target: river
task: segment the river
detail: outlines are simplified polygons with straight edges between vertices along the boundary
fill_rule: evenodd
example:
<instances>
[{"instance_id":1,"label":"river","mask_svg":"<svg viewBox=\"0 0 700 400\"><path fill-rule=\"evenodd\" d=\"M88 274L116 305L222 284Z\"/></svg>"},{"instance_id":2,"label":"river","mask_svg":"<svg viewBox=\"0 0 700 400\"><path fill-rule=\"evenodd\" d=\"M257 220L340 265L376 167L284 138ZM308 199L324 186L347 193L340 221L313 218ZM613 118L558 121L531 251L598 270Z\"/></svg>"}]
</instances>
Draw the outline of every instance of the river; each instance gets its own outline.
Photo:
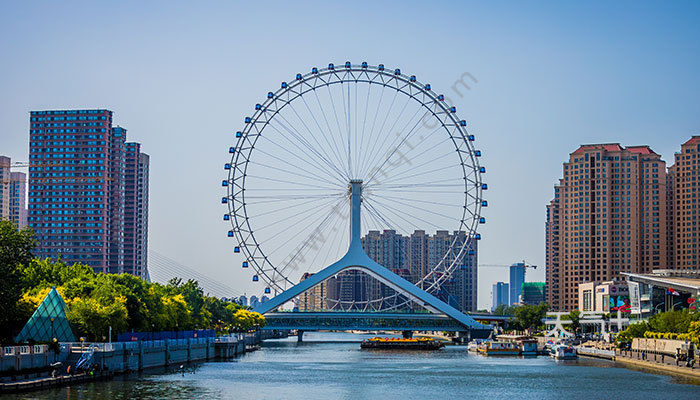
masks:
<instances>
[{"instance_id":1,"label":"river","mask_svg":"<svg viewBox=\"0 0 700 400\"><path fill-rule=\"evenodd\" d=\"M122 376L112 380L19 395L7 395L7 399L246 399L458 399L595 399L600 398L623 399L700 399L700 387L685 379L649 373L617 366L611 361L583 358L572 361L555 361L545 356L524 358L506 357L486 357L469 353L465 346L450 346L435 352L360 351L359 342L364 336L340 333L310 333L305 334L303 343L297 343L295 338L265 342L262 349L226 362L210 362L185 366L184 373L177 372L178 367Z\"/></svg>"}]
</instances>

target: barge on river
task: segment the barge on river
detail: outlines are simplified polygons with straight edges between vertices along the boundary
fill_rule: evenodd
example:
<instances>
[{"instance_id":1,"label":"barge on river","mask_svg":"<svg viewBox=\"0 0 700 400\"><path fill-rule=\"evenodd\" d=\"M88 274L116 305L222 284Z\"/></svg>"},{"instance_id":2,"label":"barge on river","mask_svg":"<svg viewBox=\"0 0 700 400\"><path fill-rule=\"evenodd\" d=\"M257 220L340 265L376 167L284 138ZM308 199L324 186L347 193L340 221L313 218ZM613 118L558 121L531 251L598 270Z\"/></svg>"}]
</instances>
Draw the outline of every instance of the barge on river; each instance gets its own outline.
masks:
<instances>
[{"instance_id":1,"label":"barge on river","mask_svg":"<svg viewBox=\"0 0 700 400\"><path fill-rule=\"evenodd\" d=\"M398 338L385 338L375 337L373 338L364 340L361 344L361 349L375 349L406 350L437 350L444 347L444 343L438 340L430 338L412 338L408 339Z\"/></svg>"}]
</instances>

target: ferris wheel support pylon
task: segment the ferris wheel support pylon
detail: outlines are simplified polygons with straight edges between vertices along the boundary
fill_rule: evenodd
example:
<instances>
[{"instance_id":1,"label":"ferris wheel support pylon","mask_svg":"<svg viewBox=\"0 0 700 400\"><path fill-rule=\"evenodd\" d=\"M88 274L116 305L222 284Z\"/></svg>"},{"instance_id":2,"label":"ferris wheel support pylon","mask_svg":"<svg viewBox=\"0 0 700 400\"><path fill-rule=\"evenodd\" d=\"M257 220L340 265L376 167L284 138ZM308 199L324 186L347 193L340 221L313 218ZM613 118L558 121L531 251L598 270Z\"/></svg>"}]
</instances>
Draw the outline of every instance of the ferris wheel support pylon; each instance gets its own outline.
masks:
<instances>
[{"instance_id":1,"label":"ferris wheel support pylon","mask_svg":"<svg viewBox=\"0 0 700 400\"><path fill-rule=\"evenodd\" d=\"M415 300L426 309L434 313L442 313L469 328L484 329L484 325L479 323L470 316L461 312L421 289L373 260L365 253L361 243L361 212L362 180L351 180L349 187L350 209L350 245L345 255L338 261L320 271L296 285L255 308L253 311L263 314L275 310L310 289L343 271L354 270L365 272L391 288Z\"/></svg>"}]
</instances>

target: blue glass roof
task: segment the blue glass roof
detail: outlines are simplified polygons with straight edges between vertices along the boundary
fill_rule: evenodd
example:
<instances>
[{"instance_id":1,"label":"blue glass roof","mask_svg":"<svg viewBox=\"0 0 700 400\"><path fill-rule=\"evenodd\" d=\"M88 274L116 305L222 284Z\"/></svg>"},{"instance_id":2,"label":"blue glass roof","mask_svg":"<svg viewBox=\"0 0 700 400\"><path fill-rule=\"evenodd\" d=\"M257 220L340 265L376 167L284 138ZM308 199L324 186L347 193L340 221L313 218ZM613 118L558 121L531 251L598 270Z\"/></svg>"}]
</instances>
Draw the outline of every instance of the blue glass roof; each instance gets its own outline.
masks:
<instances>
[{"instance_id":1,"label":"blue glass roof","mask_svg":"<svg viewBox=\"0 0 700 400\"><path fill-rule=\"evenodd\" d=\"M60 342L74 342L75 338L68 321L66 317L67 306L62 298L55 288L52 288L40 304L27 323L15 339L16 342L23 342L31 340L38 342L48 342L55 338Z\"/></svg>"}]
</instances>

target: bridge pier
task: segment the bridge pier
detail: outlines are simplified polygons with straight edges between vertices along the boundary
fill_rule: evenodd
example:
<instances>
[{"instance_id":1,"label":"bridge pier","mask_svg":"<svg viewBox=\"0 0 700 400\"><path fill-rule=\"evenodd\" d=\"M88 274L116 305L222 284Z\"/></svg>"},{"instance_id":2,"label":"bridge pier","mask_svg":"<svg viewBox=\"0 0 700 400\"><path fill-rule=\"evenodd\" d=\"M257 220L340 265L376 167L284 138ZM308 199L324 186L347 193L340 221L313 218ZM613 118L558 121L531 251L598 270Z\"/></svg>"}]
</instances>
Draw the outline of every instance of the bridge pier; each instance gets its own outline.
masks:
<instances>
[{"instance_id":1,"label":"bridge pier","mask_svg":"<svg viewBox=\"0 0 700 400\"><path fill-rule=\"evenodd\" d=\"M302 343L303 341L303 335L304 331L302 330L297 330L297 341L298 343Z\"/></svg>"},{"instance_id":2,"label":"bridge pier","mask_svg":"<svg viewBox=\"0 0 700 400\"><path fill-rule=\"evenodd\" d=\"M413 336L413 331L407 330L403 330L402 333L404 339L411 339Z\"/></svg>"}]
</instances>

